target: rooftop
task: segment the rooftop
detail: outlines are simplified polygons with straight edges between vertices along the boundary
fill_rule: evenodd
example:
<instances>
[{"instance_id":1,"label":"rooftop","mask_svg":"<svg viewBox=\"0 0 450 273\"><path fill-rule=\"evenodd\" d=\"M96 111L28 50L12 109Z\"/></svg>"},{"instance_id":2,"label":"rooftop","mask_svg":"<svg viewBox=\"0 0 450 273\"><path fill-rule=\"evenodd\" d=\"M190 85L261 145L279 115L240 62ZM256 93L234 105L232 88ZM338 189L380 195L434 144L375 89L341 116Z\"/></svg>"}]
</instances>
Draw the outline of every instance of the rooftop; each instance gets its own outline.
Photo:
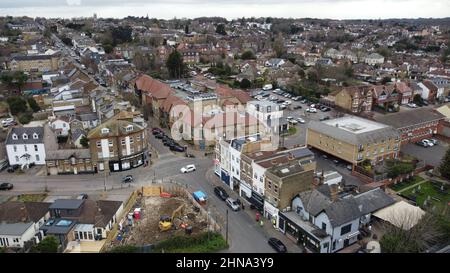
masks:
<instances>
[{"instance_id":1,"label":"rooftop","mask_svg":"<svg viewBox=\"0 0 450 273\"><path fill-rule=\"evenodd\" d=\"M53 204L51 204L49 208L52 209L78 209L84 202L84 200L82 199L56 199Z\"/></svg>"},{"instance_id":2,"label":"rooftop","mask_svg":"<svg viewBox=\"0 0 450 273\"><path fill-rule=\"evenodd\" d=\"M360 134L388 127L386 125L361 118L354 116L343 116L345 117L334 119L329 120L322 122L328 125L337 127L348 132L355 134Z\"/></svg>"}]
</instances>

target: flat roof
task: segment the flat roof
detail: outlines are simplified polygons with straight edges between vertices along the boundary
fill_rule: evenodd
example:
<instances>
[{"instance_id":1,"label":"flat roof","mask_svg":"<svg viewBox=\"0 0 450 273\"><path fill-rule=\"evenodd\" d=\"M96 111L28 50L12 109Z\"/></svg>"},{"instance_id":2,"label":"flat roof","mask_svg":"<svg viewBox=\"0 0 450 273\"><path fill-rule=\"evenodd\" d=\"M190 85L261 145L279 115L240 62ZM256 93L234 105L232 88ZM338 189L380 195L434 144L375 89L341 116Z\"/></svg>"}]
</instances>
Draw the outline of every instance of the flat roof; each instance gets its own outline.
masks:
<instances>
[{"instance_id":1,"label":"flat roof","mask_svg":"<svg viewBox=\"0 0 450 273\"><path fill-rule=\"evenodd\" d=\"M58 199L54 201L54 203L48 208L53 209L77 209L83 204L84 200L76 199Z\"/></svg>"},{"instance_id":2,"label":"flat roof","mask_svg":"<svg viewBox=\"0 0 450 273\"><path fill-rule=\"evenodd\" d=\"M34 224L33 222L23 223L12 223L0 222L0 235L20 236Z\"/></svg>"},{"instance_id":3,"label":"flat roof","mask_svg":"<svg viewBox=\"0 0 450 273\"><path fill-rule=\"evenodd\" d=\"M353 134L360 134L377 130L388 127L384 124L353 116L345 116L340 118L324 121L325 124L332 126L337 127Z\"/></svg>"}]
</instances>

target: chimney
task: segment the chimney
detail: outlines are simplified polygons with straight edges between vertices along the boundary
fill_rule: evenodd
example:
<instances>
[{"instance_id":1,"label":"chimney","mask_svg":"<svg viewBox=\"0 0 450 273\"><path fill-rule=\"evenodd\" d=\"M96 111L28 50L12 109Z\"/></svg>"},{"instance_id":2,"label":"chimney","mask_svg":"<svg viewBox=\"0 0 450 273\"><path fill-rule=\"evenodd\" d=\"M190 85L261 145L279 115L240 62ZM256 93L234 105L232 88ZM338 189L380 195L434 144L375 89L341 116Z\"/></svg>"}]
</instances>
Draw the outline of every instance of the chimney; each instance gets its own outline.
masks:
<instances>
[{"instance_id":1,"label":"chimney","mask_svg":"<svg viewBox=\"0 0 450 273\"><path fill-rule=\"evenodd\" d=\"M330 190L330 198L332 202L333 200L333 202L337 200L338 194L338 186L335 184L329 186Z\"/></svg>"}]
</instances>

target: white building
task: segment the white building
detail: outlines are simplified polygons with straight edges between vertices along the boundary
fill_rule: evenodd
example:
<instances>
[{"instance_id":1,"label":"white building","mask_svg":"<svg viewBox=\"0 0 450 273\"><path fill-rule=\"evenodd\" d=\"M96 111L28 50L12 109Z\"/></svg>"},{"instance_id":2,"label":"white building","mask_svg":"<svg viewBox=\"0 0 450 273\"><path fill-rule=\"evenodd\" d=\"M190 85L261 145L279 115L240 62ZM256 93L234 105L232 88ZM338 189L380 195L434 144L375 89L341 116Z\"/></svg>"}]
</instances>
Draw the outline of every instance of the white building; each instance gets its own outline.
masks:
<instances>
[{"instance_id":1,"label":"white building","mask_svg":"<svg viewBox=\"0 0 450 273\"><path fill-rule=\"evenodd\" d=\"M261 123L265 125L266 129L266 133L277 134L283 131L288 129L288 125L283 119L283 112L278 105L272 102L268 101L248 101L246 110L248 114L258 119Z\"/></svg>"},{"instance_id":2,"label":"white building","mask_svg":"<svg viewBox=\"0 0 450 273\"><path fill-rule=\"evenodd\" d=\"M50 126L57 136L68 136L70 129L70 127L69 118L65 117L60 117L55 119L50 122Z\"/></svg>"},{"instance_id":3,"label":"white building","mask_svg":"<svg viewBox=\"0 0 450 273\"><path fill-rule=\"evenodd\" d=\"M372 53L365 57L364 62L370 65L383 64L384 62L384 57L381 55L377 53Z\"/></svg>"},{"instance_id":4,"label":"white building","mask_svg":"<svg viewBox=\"0 0 450 273\"><path fill-rule=\"evenodd\" d=\"M23 168L27 166L31 163L35 163L37 165L45 165L45 156L46 156L44 144L44 127L18 127L12 129L9 133L6 142L6 148L10 165L19 165Z\"/></svg>"}]
</instances>

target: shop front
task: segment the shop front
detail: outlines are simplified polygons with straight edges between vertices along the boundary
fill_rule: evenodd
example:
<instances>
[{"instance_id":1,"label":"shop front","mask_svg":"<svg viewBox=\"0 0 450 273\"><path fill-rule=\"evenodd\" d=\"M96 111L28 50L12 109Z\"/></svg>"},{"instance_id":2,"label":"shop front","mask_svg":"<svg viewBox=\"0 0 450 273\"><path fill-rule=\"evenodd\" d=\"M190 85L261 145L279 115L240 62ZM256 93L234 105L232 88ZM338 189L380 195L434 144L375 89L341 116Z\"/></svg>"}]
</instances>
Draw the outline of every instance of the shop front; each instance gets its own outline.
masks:
<instances>
[{"instance_id":1,"label":"shop front","mask_svg":"<svg viewBox=\"0 0 450 273\"><path fill-rule=\"evenodd\" d=\"M264 198L256 192L252 190L251 196L249 200L249 201L256 209L262 213L264 212Z\"/></svg>"}]
</instances>

